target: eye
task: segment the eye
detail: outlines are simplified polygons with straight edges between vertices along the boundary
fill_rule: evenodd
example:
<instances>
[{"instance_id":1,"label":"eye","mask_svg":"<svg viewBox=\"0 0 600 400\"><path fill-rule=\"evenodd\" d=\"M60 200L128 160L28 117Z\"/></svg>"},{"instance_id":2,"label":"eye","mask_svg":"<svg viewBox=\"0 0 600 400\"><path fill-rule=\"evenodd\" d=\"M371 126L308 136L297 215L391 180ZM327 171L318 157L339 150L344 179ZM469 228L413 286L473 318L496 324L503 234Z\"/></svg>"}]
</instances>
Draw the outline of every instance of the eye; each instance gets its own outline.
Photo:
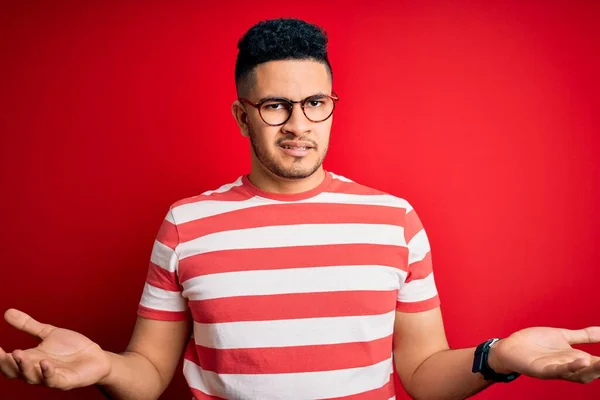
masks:
<instances>
[{"instance_id":1,"label":"eye","mask_svg":"<svg viewBox=\"0 0 600 400\"><path fill-rule=\"evenodd\" d=\"M269 111L276 111L283 110L288 108L288 104L281 102L269 102L262 105L263 109Z\"/></svg>"},{"instance_id":2,"label":"eye","mask_svg":"<svg viewBox=\"0 0 600 400\"><path fill-rule=\"evenodd\" d=\"M316 108L321 106L325 103L323 100L317 99L312 99L307 102L307 105L312 108Z\"/></svg>"}]
</instances>

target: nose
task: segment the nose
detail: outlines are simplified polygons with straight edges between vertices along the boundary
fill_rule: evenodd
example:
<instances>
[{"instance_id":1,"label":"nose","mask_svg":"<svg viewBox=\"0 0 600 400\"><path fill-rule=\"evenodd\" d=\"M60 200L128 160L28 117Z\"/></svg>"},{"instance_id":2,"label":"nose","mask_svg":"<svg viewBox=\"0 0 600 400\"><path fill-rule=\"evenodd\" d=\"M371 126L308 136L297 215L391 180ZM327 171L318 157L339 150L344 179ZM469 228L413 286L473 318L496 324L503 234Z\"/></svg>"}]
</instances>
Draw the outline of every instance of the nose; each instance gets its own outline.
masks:
<instances>
[{"instance_id":1,"label":"nose","mask_svg":"<svg viewBox=\"0 0 600 400\"><path fill-rule=\"evenodd\" d=\"M293 134L296 136L301 136L309 131L312 123L305 115L303 111L300 103L295 103L292 108L290 117L286 123L281 127L284 132Z\"/></svg>"}]
</instances>

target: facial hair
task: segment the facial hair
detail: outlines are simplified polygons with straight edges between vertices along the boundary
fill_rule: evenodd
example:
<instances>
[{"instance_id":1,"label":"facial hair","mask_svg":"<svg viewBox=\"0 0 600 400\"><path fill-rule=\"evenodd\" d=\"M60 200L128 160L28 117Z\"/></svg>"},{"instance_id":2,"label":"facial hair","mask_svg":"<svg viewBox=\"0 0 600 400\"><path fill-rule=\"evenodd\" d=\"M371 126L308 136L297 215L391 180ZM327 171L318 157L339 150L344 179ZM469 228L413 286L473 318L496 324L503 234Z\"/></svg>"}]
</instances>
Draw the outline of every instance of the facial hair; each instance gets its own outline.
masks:
<instances>
[{"instance_id":1,"label":"facial hair","mask_svg":"<svg viewBox=\"0 0 600 400\"><path fill-rule=\"evenodd\" d=\"M283 179L296 180L307 178L316 172L321 166L328 149L327 147L326 147L322 157L319 158L311 168L303 168L299 165L302 161L302 157L296 157L291 168L286 168L279 164L277 162L274 157L270 156L264 147L259 142L254 131L250 125L248 126L250 142L254 153L259 162L269 171L275 175ZM294 136L281 138L278 142L285 140L293 140ZM316 143L314 149L317 150Z\"/></svg>"}]
</instances>

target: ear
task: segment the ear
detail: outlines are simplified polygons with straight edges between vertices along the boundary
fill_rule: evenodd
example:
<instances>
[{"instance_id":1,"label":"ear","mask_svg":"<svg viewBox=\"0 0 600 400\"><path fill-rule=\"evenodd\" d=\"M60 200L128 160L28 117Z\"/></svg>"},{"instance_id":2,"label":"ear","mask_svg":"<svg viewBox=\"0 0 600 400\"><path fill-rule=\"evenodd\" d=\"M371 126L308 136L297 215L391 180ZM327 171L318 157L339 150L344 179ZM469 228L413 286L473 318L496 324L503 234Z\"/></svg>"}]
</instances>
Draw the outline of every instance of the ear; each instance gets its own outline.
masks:
<instances>
[{"instance_id":1,"label":"ear","mask_svg":"<svg viewBox=\"0 0 600 400\"><path fill-rule=\"evenodd\" d=\"M242 136L247 137L249 136L248 115L244 107L240 101L237 100L232 103L231 109L233 116L240 129Z\"/></svg>"}]
</instances>

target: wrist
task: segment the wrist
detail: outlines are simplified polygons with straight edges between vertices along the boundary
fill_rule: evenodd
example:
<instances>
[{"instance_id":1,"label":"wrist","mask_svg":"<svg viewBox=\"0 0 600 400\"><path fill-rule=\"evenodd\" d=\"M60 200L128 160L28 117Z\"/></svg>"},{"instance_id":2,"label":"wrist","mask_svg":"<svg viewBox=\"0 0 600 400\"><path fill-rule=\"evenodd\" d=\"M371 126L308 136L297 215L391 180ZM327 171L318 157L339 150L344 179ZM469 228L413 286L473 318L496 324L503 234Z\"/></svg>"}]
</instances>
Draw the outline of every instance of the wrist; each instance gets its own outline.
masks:
<instances>
[{"instance_id":1,"label":"wrist","mask_svg":"<svg viewBox=\"0 0 600 400\"><path fill-rule=\"evenodd\" d=\"M499 382L507 383L512 381L519 377L520 374L510 371L504 364L501 359L499 350L502 348L503 343L497 346L499 339L495 338L481 343L475 350L472 371L474 373L480 373L486 381Z\"/></svg>"},{"instance_id":2,"label":"wrist","mask_svg":"<svg viewBox=\"0 0 600 400\"><path fill-rule=\"evenodd\" d=\"M114 373L115 369L114 366L116 361L119 356L113 352L103 351L107 361L108 369L105 374L98 380L97 385L106 386L110 386L113 381L114 383Z\"/></svg>"},{"instance_id":3,"label":"wrist","mask_svg":"<svg viewBox=\"0 0 600 400\"><path fill-rule=\"evenodd\" d=\"M492 345L489 350L488 359L488 364L491 369L498 374L511 374L515 372L505 367L504 365L498 357L498 346L502 340L499 340Z\"/></svg>"}]
</instances>

